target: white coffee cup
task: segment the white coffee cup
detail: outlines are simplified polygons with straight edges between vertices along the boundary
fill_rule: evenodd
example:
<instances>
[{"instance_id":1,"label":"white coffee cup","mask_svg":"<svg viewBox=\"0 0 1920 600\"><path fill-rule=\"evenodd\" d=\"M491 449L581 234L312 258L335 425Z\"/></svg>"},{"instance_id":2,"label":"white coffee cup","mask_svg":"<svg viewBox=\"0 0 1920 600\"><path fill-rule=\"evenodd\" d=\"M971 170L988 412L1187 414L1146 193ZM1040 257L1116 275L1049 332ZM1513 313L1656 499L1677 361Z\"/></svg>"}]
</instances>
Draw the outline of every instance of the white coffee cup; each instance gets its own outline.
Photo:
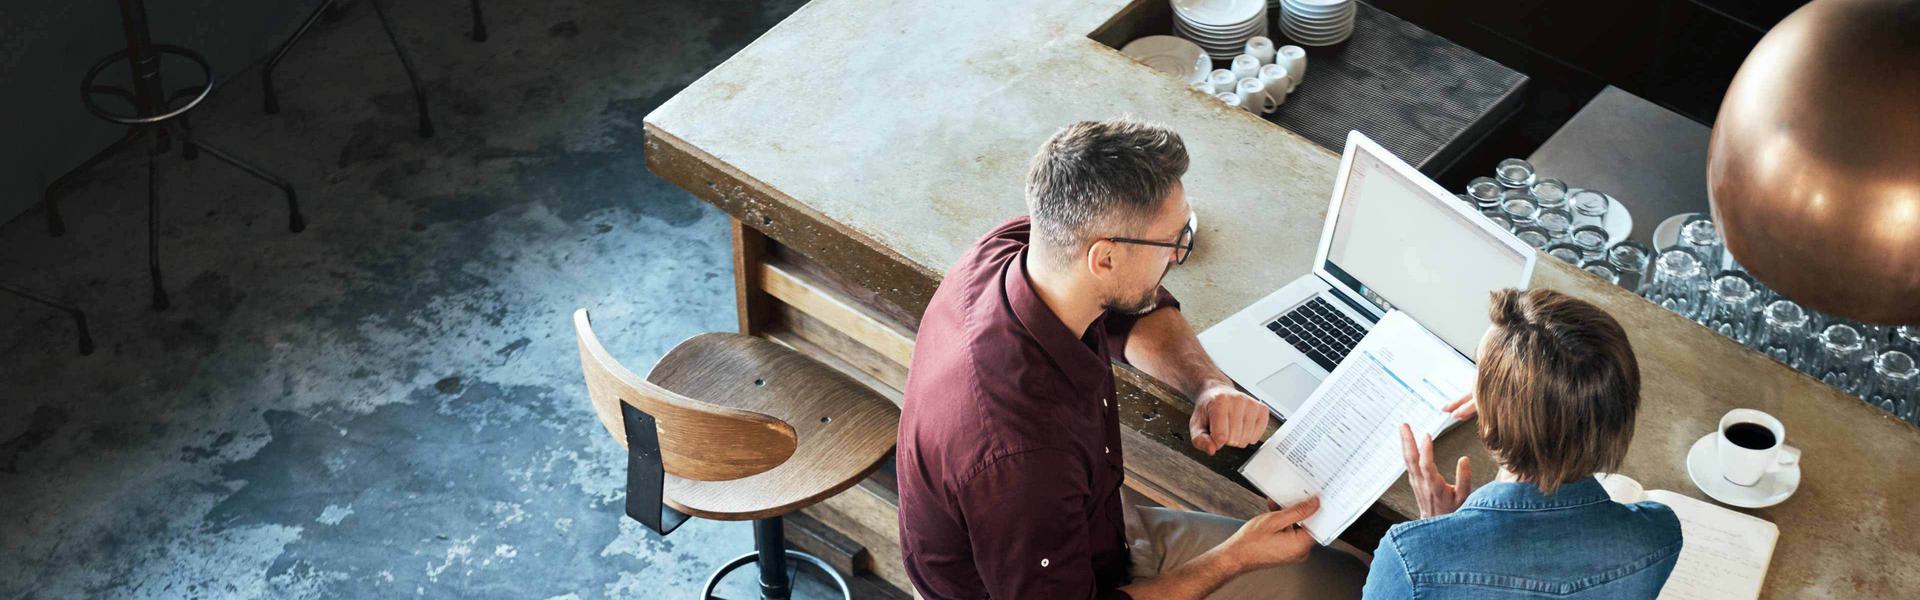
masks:
<instances>
[{"instance_id":1,"label":"white coffee cup","mask_svg":"<svg viewBox=\"0 0 1920 600\"><path fill-rule=\"evenodd\" d=\"M1234 107L1253 112L1258 111L1244 97L1237 93L1231 92L1224 92L1216 95L1222 102Z\"/></svg>"},{"instance_id":2,"label":"white coffee cup","mask_svg":"<svg viewBox=\"0 0 1920 600\"><path fill-rule=\"evenodd\" d=\"M1724 479L1739 486L1753 486L1765 475L1797 464L1801 454L1799 449L1785 444L1786 434L1784 426L1778 419L1762 411L1742 408L1729 411L1720 421L1716 437L1717 457Z\"/></svg>"},{"instance_id":3,"label":"white coffee cup","mask_svg":"<svg viewBox=\"0 0 1920 600\"><path fill-rule=\"evenodd\" d=\"M1252 77L1257 77L1259 68L1263 65L1258 58L1252 55L1243 53L1235 57L1231 63L1231 70L1236 80Z\"/></svg>"},{"instance_id":4,"label":"white coffee cup","mask_svg":"<svg viewBox=\"0 0 1920 600\"><path fill-rule=\"evenodd\" d=\"M1258 108L1258 112L1263 114L1273 112L1280 104L1280 100L1272 97L1268 92L1265 85L1260 79L1249 77L1240 80L1236 92L1246 100L1249 106Z\"/></svg>"},{"instance_id":5,"label":"white coffee cup","mask_svg":"<svg viewBox=\"0 0 1920 600\"><path fill-rule=\"evenodd\" d=\"M1284 65L1274 64L1262 66L1259 78L1265 87L1268 94L1274 98L1276 106L1284 103L1285 98L1292 88L1289 73Z\"/></svg>"},{"instance_id":6,"label":"white coffee cup","mask_svg":"<svg viewBox=\"0 0 1920 600\"><path fill-rule=\"evenodd\" d=\"M1225 69L1216 69L1209 74L1207 80L1216 94L1234 92L1237 87L1238 78L1234 76L1232 71Z\"/></svg>"},{"instance_id":7,"label":"white coffee cup","mask_svg":"<svg viewBox=\"0 0 1920 600\"><path fill-rule=\"evenodd\" d=\"M1258 59L1263 66L1275 62L1276 50L1272 40L1263 36L1255 36L1247 41L1243 49L1244 53L1251 55Z\"/></svg>"},{"instance_id":8,"label":"white coffee cup","mask_svg":"<svg viewBox=\"0 0 1920 600\"><path fill-rule=\"evenodd\" d=\"M1277 49L1276 53L1275 64L1279 64L1287 68L1290 77L1289 92L1296 88L1303 79L1307 68L1306 55L1304 49L1294 45L1286 45Z\"/></svg>"}]
</instances>

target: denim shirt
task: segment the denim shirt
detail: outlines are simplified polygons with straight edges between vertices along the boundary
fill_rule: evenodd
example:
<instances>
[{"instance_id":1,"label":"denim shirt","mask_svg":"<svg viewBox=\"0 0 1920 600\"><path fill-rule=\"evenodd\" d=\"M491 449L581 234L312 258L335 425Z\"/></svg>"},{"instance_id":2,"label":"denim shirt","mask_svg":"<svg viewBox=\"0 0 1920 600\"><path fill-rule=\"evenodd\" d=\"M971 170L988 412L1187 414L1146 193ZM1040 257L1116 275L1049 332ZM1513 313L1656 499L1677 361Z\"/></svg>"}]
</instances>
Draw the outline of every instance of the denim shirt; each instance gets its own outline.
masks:
<instances>
[{"instance_id":1,"label":"denim shirt","mask_svg":"<svg viewBox=\"0 0 1920 600\"><path fill-rule=\"evenodd\" d=\"M1590 477L1563 485L1549 497L1532 484L1493 482L1473 492L1460 509L1453 514L1395 525L1389 529L1376 551L1363 596L1370 600L1405 599L1424 600L1550 598L1565 600L1654 599L1676 564L1683 543L1679 520L1667 506L1653 502L1622 504L1612 501L1597 480Z\"/></svg>"}]
</instances>

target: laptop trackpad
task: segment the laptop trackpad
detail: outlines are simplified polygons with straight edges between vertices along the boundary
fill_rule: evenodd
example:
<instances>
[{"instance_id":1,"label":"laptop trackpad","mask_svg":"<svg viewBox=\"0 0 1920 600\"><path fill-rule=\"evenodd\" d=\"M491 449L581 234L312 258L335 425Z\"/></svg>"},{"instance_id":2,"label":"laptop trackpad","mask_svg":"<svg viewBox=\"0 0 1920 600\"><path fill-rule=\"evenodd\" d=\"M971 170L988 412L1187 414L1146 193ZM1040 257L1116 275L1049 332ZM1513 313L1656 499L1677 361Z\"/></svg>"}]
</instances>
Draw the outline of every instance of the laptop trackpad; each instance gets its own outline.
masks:
<instances>
[{"instance_id":1,"label":"laptop trackpad","mask_svg":"<svg viewBox=\"0 0 1920 600\"><path fill-rule=\"evenodd\" d=\"M1279 371L1259 381L1256 385L1263 394L1277 404L1276 409L1283 415L1295 415L1299 408L1318 385L1321 380L1319 376L1298 364L1289 364Z\"/></svg>"}]
</instances>

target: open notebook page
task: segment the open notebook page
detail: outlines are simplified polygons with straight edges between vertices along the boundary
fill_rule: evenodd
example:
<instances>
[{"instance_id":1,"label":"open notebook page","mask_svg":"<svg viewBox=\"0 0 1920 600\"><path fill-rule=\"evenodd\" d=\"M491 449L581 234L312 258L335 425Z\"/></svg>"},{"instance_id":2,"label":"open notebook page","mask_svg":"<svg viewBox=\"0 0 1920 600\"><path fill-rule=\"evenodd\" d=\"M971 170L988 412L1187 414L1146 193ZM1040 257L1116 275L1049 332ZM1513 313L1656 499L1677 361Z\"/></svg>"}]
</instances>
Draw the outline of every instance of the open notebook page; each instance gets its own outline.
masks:
<instances>
[{"instance_id":1,"label":"open notebook page","mask_svg":"<svg viewBox=\"0 0 1920 600\"><path fill-rule=\"evenodd\" d=\"M1409 317L1396 311L1384 316L1306 400L1295 415L1264 443L1241 471L1261 491L1284 506L1317 494L1322 502L1317 512L1302 523L1319 543L1329 544L1366 510L1405 472L1398 426L1408 422L1416 432L1437 435L1454 421L1441 408L1469 391L1475 369L1469 361Z\"/></svg>"},{"instance_id":2,"label":"open notebook page","mask_svg":"<svg viewBox=\"0 0 1920 600\"><path fill-rule=\"evenodd\" d=\"M1778 536L1777 526L1769 521L1667 490L1642 491L1639 483L1623 475L1609 474L1600 477L1613 500L1626 503L1648 500L1669 506L1681 522L1683 545L1680 557L1659 596L1659 600L1753 600L1759 597Z\"/></svg>"}]
</instances>

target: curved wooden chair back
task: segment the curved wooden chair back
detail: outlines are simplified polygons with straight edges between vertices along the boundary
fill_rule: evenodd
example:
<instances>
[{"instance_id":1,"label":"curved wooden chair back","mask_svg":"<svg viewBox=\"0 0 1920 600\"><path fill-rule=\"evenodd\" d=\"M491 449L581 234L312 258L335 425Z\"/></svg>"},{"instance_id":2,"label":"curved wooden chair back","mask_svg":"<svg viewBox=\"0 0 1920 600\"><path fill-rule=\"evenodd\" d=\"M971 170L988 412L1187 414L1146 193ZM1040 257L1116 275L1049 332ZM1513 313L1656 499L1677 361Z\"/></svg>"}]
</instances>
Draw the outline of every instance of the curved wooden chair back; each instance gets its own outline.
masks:
<instances>
[{"instance_id":1,"label":"curved wooden chair back","mask_svg":"<svg viewBox=\"0 0 1920 600\"><path fill-rule=\"evenodd\" d=\"M600 421L621 445L628 444L621 409L622 403L631 405L655 419L664 471L678 478L704 481L726 481L758 474L786 462L798 446L796 433L789 423L762 413L728 407L679 395L634 374L609 355L592 330L588 311L579 308L573 316L589 396Z\"/></svg>"}]
</instances>

